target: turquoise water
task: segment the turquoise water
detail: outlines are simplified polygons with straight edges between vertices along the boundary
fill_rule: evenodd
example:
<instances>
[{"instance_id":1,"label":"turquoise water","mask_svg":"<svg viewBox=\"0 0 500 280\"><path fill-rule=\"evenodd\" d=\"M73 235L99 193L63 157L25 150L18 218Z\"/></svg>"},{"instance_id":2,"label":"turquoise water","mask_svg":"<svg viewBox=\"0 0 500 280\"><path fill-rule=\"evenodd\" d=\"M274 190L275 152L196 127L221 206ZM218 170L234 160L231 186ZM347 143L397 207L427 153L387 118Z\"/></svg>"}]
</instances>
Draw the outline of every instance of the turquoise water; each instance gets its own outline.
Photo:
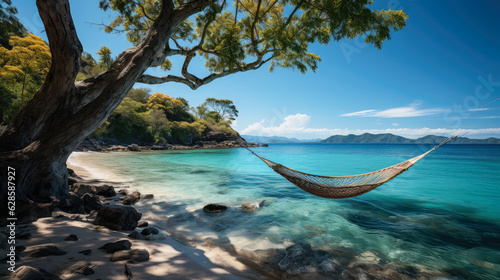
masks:
<instances>
[{"instance_id":1,"label":"turquoise water","mask_svg":"<svg viewBox=\"0 0 500 280\"><path fill-rule=\"evenodd\" d=\"M131 153L79 153L72 158L80 164L88 165L90 170L98 176L121 180L145 193L155 193L155 200L139 204L145 219L156 221L156 225L167 230L174 236L187 242L197 242L209 237L222 247L230 245L249 251L276 247L281 248L297 243L309 243L315 248L341 253L344 258L351 259L366 251L371 251L385 263L412 265L466 279L500 279L500 146L488 145L447 145L432 153L401 175L371 192L355 198L338 200L320 198L306 193L275 173L256 157L244 149L198 150ZM274 144L267 148L253 148L262 156L297 170L320 175L349 175L369 172L395 164L422 153L432 147L421 145L346 145L316 144ZM220 216L207 216L200 210L206 203L218 203L231 206L230 210ZM263 206L251 214L236 207L246 202L263 202Z\"/></svg>"}]
</instances>

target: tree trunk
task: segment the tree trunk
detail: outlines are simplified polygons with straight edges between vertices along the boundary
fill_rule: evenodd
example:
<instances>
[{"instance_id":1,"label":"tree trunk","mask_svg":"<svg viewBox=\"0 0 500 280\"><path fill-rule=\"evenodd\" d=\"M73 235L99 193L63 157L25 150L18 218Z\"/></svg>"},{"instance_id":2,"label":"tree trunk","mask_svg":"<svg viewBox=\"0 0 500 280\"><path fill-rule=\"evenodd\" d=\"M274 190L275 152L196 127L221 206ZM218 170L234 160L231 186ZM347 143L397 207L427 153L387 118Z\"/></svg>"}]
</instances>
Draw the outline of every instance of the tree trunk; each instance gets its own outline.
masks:
<instances>
[{"instance_id":1,"label":"tree trunk","mask_svg":"<svg viewBox=\"0 0 500 280\"><path fill-rule=\"evenodd\" d=\"M36 215L47 215L48 211L41 211L40 206L51 209L68 193L66 160L77 145L98 127L118 105L137 80L165 48L174 28L191 14L202 9L209 1L195 1L198 5L189 9L174 9L171 0L163 0L160 14L142 43L121 53L109 69L92 78L79 82L74 82L79 69L79 64L82 48L71 17L68 0L37 0L37 7L46 29L52 56L51 68L40 90L4 131L0 131L0 181L1 185L0 204L2 217L8 216L7 205L8 183L9 179L8 172L9 167L15 168L16 200L16 216L34 220Z\"/></svg>"}]
</instances>

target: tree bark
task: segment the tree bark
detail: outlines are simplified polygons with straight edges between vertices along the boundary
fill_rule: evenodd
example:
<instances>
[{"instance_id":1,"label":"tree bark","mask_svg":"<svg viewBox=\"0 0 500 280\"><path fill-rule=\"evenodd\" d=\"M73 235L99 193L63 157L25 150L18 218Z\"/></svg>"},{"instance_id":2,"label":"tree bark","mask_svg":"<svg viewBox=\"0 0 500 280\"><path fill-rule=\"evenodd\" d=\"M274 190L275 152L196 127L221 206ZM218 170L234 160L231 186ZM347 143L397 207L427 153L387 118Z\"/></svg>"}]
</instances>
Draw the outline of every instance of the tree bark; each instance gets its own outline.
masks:
<instances>
[{"instance_id":1,"label":"tree bark","mask_svg":"<svg viewBox=\"0 0 500 280\"><path fill-rule=\"evenodd\" d=\"M0 133L0 150L1 216L7 216L7 203L8 167L15 168L17 215L34 215L34 210L41 204L55 206L54 202L68 194L66 160L77 145L98 127L118 105L134 84L165 48L174 29L178 24L191 15L202 10L210 1L196 0L175 9L171 0L163 0L161 13L140 45L126 50L120 54L108 70L92 78L79 82L75 82L82 50L71 16L68 0L37 0L37 6L46 30L52 56L51 68L43 85L37 94L18 115L10 125Z\"/></svg>"}]
</instances>

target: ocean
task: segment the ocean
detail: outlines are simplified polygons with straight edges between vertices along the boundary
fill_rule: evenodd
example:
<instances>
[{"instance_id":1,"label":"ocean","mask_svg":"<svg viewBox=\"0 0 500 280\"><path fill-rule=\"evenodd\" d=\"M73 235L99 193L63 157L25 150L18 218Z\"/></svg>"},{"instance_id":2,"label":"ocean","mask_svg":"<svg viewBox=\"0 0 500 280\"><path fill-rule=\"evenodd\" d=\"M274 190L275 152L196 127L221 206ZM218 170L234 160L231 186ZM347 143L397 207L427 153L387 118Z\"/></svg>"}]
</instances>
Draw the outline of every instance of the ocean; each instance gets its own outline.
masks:
<instances>
[{"instance_id":1,"label":"ocean","mask_svg":"<svg viewBox=\"0 0 500 280\"><path fill-rule=\"evenodd\" d=\"M212 246L223 248L237 248L236 252L251 252L273 248L285 248L294 244L310 244L312 248L329 252L340 259L336 264L346 267L366 256L380 265L413 266L422 271L432 271L460 279L500 279L500 145L445 145L417 163L406 172L367 194L347 199L327 199L314 196L298 188L276 173L260 160L245 149L183 150L140 152L74 153L69 161L88 169L98 178L123 182L144 194L153 193L156 199L149 201L143 200L138 205L144 219L167 231L175 238L188 244L211 240ZM272 144L268 147L253 148L259 155L297 170L318 175L341 176L371 172L406 160L430 149L432 145L346 144ZM200 210L208 203L216 203L228 206L229 210L219 215L209 215ZM261 203L262 207L252 212L241 211L240 205L247 202Z\"/></svg>"}]
</instances>

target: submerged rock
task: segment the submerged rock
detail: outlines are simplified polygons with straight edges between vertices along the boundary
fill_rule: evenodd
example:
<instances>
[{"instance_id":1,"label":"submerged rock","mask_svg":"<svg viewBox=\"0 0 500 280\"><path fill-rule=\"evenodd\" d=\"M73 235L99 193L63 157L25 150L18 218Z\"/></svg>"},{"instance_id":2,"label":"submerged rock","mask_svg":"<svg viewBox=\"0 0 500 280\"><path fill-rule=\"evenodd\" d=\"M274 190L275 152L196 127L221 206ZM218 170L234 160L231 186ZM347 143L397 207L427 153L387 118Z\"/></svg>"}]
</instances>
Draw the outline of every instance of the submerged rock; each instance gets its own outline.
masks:
<instances>
[{"instance_id":1,"label":"submerged rock","mask_svg":"<svg viewBox=\"0 0 500 280\"><path fill-rule=\"evenodd\" d=\"M326 275L332 275L338 272L341 268L340 264L336 261L332 255L325 251L321 250L313 250L310 244L296 244L285 248L285 255L278 263L279 268L287 274L290 275L298 275L304 273L320 273Z\"/></svg>"},{"instance_id":2,"label":"submerged rock","mask_svg":"<svg viewBox=\"0 0 500 280\"><path fill-rule=\"evenodd\" d=\"M134 208L130 206L111 205L105 206L100 209L94 222L95 225L102 225L114 230L132 230L136 228L137 224L140 219L142 215Z\"/></svg>"},{"instance_id":3,"label":"submerged rock","mask_svg":"<svg viewBox=\"0 0 500 280\"><path fill-rule=\"evenodd\" d=\"M147 194L143 196L142 199L153 199L154 198L154 194Z\"/></svg>"},{"instance_id":4,"label":"submerged rock","mask_svg":"<svg viewBox=\"0 0 500 280\"><path fill-rule=\"evenodd\" d=\"M209 204L203 207L203 211L207 213L221 213L227 210L228 207L223 205L215 204Z\"/></svg>"}]
</instances>

